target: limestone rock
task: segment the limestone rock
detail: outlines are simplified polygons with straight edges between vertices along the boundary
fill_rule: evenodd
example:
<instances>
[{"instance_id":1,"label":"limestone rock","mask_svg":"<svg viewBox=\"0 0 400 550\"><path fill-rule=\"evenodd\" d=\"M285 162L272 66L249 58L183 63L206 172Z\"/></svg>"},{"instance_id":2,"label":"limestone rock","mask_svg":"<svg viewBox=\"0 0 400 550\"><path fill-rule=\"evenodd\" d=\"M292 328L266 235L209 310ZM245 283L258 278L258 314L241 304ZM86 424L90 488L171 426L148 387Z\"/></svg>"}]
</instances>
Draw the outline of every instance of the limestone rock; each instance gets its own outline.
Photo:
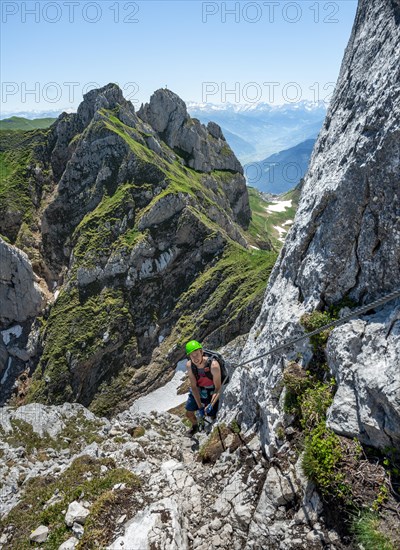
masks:
<instances>
[{"instance_id":1,"label":"limestone rock","mask_svg":"<svg viewBox=\"0 0 400 550\"><path fill-rule=\"evenodd\" d=\"M118 107L122 108L125 114L125 123L127 124L134 125L137 121L137 116L135 115L134 108L131 102L126 100L123 96L122 91L117 84L110 83L99 89L95 89L91 90L84 95L84 99L77 108L77 117L82 127L85 128L93 118L96 112L102 108L109 109L114 109ZM129 112L129 120L126 120Z\"/></svg>"},{"instance_id":2,"label":"limestone rock","mask_svg":"<svg viewBox=\"0 0 400 550\"><path fill-rule=\"evenodd\" d=\"M165 89L159 89L152 95L148 104L142 105L137 114L144 121L151 125L161 138L170 147L183 155L188 166L203 172L209 172L213 170L230 170L243 174L243 169L236 157L225 140L220 127L215 123L209 123L207 127L201 124L197 119L193 119L188 115L185 103L172 91Z\"/></svg>"},{"instance_id":3,"label":"limestone rock","mask_svg":"<svg viewBox=\"0 0 400 550\"><path fill-rule=\"evenodd\" d=\"M293 479L290 475L283 475L278 468L271 467L268 471L265 483L264 489L269 499L276 507L287 504L295 498L296 491Z\"/></svg>"},{"instance_id":4,"label":"limestone rock","mask_svg":"<svg viewBox=\"0 0 400 550\"><path fill-rule=\"evenodd\" d=\"M356 437L367 445L382 447L400 447L400 301L396 304L388 304L378 312L372 315L362 317L334 330L328 342L327 353L330 367L338 385L338 388L328 415L328 425L338 433L352 438Z\"/></svg>"},{"instance_id":5,"label":"limestone rock","mask_svg":"<svg viewBox=\"0 0 400 550\"><path fill-rule=\"evenodd\" d=\"M115 539L112 544L108 546L108 550L120 549L123 545L124 548L144 548L154 546L158 546L167 550L178 550L188 547L187 535L182 524L182 515L179 510L179 506L176 500L172 498L165 498L155 502L138 513L125 524L125 531L123 535Z\"/></svg>"},{"instance_id":6,"label":"limestone rock","mask_svg":"<svg viewBox=\"0 0 400 550\"><path fill-rule=\"evenodd\" d=\"M46 541L48 536L49 530L47 526L41 525L31 533L30 538L31 541L41 543Z\"/></svg>"},{"instance_id":7,"label":"limestone rock","mask_svg":"<svg viewBox=\"0 0 400 550\"><path fill-rule=\"evenodd\" d=\"M44 299L33 272L31 264L26 254L14 246L10 245L0 238L0 301L1 305L0 318L0 324L7 325L13 322L23 322L39 313L44 303Z\"/></svg>"},{"instance_id":8,"label":"limestone rock","mask_svg":"<svg viewBox=\"0 0 400 550\"><path fill-rule=\"evenodd\" d=\"M276 346L304 334L300 321L301 314L326 307L348 296L361 306L396 289L400 278L400 68L400 18L398 2L360 0L354 24L325 122L314 148L295 220L269 280L262 309L242 353L242 361L257 356ZM342 387L338 395L346 417L348 430L379 446L393 437L394 422L398 422L398 403L393 398L399 378L377 353L384 350L393 366L399 363L397 325L393 325L392 335L384 336L384 324L381 320L377 331L371 318L361 319L361 324L344 327L333 332L328 365L334 370ZM253 363L250 368L236 371L226 392L229 403L238 410L246 403L240 413L244 424L250 426L257 422L261 427L261 439L267 455L272 456L279 447L275 430L283 416L279 399L282 386L282 371L287 361L301 356L303 366L307 365L312 355L311 345L306 340ZM338 428L341 417L338 406L334 405L330 422ZM357 382L345 381L345 370L352 362L350 373L360 378ZM386 318L395 313L394 302L387 305ZM357 401L352 387L362 392L362 403ZM377 382L371 380L381 367L385 369ZM396 377L387 386L382 385L389 375ZM345 345L339 344L339 335L344 337ZM379 429L385 432L379 437L374 437ZM361 412L363 417L361 421L355 419ZM365 357L368 349L373 357ZM361 357L368 362L362 366Z\"/></svg>"},{"instance_id":9,"label":"limestone rock","mask_svg":"<svg viewBox=\"0 0 400 550\"><path fill-rule=\"evenodd\" d=\"M90 513L88 509L83 506L77 501L73 501L73 502L69 504L67 512L65 516L65 522L67 526L72 527L75 522L82 525L85 523L87 517Z\"/></svg>"},{"instance_id":10,"label":"limestone rock","mask_svg":"<svg viewBox=\"0 0 400 550\"><path fill-rule=\"evenodd\" d=\"M0 377L2 378L4 375L6 371L8 364L9 355L6 347L4 343L2 336L0 332Z\"/></svg>"},{"instance_id":11,"label":"limestone rock","mask_svg":"<svg viewBox=\"0 0 400 550\"><path fill-rule=\"evenodd\" d=\"M182 211L188 201L182 193L174 194L170 194L166 195L156 202L154 206L150 210L146 211L140 220L137 228L142 231L147 228L151 227L153 225L160 224Z\"/></svg>"},{"instance_id":12,"label":"limestone rock","mask_svg":"<svg viewBox=\"0 0 400 550\"><path fill-rule=\"evenodd\" d=\"M58 550L72 550L76 547L79 542L78 538L74 537L70 537L70 538L59 546Z\"/></svg>"},{"instance_id":13,"label":"limestone rock","mask_svg":"<svg viewBox=\"0 0 400 550\"><path fill-rule=\"evenodd\" d=\"M99 432L101 423L105 432L109 427L109 423L104 417L99 424L97 417L87 409L81 405L76 403L65 403L60 406L48 406L37 403L32 403L20 407L16 409L12 407L1 407L0 426L6 433L12 433L12 420L21 420L31 425L33 431L43 438L46 434L54 438L63 430L68 422L78 422L79 418L84 419L87 423L93 422Z\"/></svg>"}]
</instances>

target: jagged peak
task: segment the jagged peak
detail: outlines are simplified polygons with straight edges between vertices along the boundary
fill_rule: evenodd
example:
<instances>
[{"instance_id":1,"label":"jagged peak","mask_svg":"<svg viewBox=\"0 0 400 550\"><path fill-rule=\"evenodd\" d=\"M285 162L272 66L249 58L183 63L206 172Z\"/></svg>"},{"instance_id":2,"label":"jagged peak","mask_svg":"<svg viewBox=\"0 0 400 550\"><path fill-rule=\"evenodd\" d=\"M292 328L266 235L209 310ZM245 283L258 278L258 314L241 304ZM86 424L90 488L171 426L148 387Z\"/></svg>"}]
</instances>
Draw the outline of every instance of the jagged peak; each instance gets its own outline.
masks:
<instances>
[{"instance_id":1,"label":"jagged peak","mask_svg":"<svg viewBox=\"0 0 400 550\"><path fill-rule=\"evenodd\" d=\"M148 123L159 133L165 132L172 121L174 121L182 125L191 118L188 114L185 102L175 93L168 89L164 88L160 88L151 95L149 103L142 105L137 114L144 121Z\"/></svg>"},{"instance_id":2,"label":"jagged peak","mask_svg":"<svg viewBox=\"0 0 400 550\"><path fill-rule=\"evenodd\" d=\"M215 169L226 170L243 174L243 168L226 141L219 125L214 122L209 122L207 127L198 120L189 116L185 102L177 94L166 88L160 88L153 93L148 104L143 104L136 114L140 119L151 126L154 130L165 143L183 157L188 166L198 171L209 172Z\"/></svg>"},{"instance_id":3,"label":"jagged peak","mask_svg":"<svg viewBox=\"0 0 400 550\"><path fill-rule=\"evenodd\" d=\"M103 87L91 90L83 96L83 100L80 104L77 110L77 117L83 127L86 127L92 119L95 113L102 108L111 109L121 106L131 114L135 113L133 104L124 98L122 91L118 85L114 83L109 83Z\"/></svg>"}]
</instances>

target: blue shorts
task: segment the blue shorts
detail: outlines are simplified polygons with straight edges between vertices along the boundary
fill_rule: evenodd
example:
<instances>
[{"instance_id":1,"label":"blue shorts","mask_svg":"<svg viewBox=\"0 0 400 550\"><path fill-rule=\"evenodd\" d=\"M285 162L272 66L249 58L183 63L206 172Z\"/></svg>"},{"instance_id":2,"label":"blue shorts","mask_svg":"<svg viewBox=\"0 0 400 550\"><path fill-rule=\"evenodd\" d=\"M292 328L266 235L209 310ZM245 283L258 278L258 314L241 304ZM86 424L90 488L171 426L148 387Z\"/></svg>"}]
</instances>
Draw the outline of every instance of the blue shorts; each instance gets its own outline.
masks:
<instances>
[{"instance_id":1,"label":"blue shorts","mask_svg":"<svg viewBox=\"0 0 400 550\"><path fill-rule=\"evenodd\" d=\"M206 405L210 403L213 393L215 393L215 389L213 386L211 389L203 388L199 387L201 401ZM187 411L195 411L199 409L199 408L190 388L188 399L185 407ZM213 407L215 414L209 416L216 416L218 409L219 403L219 399Z\"/></svg>"}]
</instances>

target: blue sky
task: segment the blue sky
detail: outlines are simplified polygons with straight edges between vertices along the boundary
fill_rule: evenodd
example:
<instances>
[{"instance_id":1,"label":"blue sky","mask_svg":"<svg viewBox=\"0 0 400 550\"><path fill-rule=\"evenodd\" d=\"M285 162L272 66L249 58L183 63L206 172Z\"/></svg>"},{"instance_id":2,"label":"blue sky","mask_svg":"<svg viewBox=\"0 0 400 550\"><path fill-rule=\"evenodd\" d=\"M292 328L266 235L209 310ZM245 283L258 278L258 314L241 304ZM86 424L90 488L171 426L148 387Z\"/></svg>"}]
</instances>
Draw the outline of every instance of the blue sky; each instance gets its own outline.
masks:
<instances>
[{"instance_id":1,"label":"blue sky","mask_svg":"<svg viewBox=\"0 0 400 550\"><path fill-rule=\"evenodd\" d=\"M2 0L1 65L1 109L3 113L15 111L76 109L88 89L116 81L136 107L148 100L153 91L166 85L186 101L195 101L251 103L261 101L277 104L304 99L328 99L338 75L343 54L350 35L357 6L356 0L335 1L259 2L150 1L132 2L123 0L103 1L12 1Z\"/></svg>"}]
</instances>

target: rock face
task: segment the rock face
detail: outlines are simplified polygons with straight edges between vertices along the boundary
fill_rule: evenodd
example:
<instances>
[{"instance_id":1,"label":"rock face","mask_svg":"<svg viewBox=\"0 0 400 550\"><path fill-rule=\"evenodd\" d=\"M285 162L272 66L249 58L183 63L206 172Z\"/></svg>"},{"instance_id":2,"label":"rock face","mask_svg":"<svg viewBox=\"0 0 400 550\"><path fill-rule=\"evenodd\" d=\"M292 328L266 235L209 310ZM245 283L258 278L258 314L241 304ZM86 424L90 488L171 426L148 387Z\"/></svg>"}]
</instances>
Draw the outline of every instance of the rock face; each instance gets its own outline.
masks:
<instances>
[{"instance_id":1,"label":"rock face","mask_svg":"<svg viewBox=\"0 0 400 550\"><path fill-rule=\"evenodd\" d=\"M151 96L150 101L141 107L137 114L141 119L149 124L157 133L160 138L167 143L169 147L181 154L189 167L202 172L210 172L217 169L222 170L229 170L243 174L243 169L239 162L227 143L220 128L216 123L209 122L207 128L196 119L192 119L188 114L185 103L175 94L171 91L166 89L159 89Z\"/></svg>"},{"instance_id":2,"label":"rock face","mask_svg":"<svg viewBox=\"0 0 400 550\"><path fill-rule=\"evenodd\" d=\"M18 392L22 399L60 404L67 400L89 405L99 392L103 394L95 406L98 413L110 412L117 403L121 410L127 402L152 389L153 384L162 385L172 374L171 366L182 358L184 341L195 336L200 339L209 338L213 346L222 344L249 329L261 304L264 287L259 281L266 280L275 256L263 249L256 259L249 245L250 206L243 171L216 124L210 123L207 128L188 116L183 100L170 91L158 90L138 115L114 83L86 94L76 113L63 113L48 130L36 134L29 175L29 183L22 188L36 189L34 197L22 194L17 201L9 197L10 208L29 208L31 224L13 225L13 239L34 258L34 270L44 278L53 295L36 339L39 357L26 365L35 378L26 395L24 391ZM19 154L18 179L26 181L25 148ZM9 395L15 378L14 371L8 371L9 388L0 391L0 404Z\"/></svg>"},{"instance_id":3,"label":"rock face","mask_svg":"<svg viewBox=\"0 0 400 550\"><path fill-rule=\"evenodd\" d=\"M38 285L30 263L26 254L17 248L8 244L0 237L0 301L1 305L0 314L0 324L5 328L13 322L21 323L35 316L40 312L43 305L43 296Z\"/></svg>"},{"instance_id":4,"label":"rock face","mask_svg":"<svg viewBox=\"0 0 400 550\"><path fill-rule=\"evenodd\" d=\"M87 547L100 536L103 548L160 548L179 550L216 548L256 550L263 548L282 550L319 549L344 550L336 533L328 529L318 515L320 503L310 483L305 480L295 461L295 452L285 452L286 465L272 465L261 456L259 439L252 430L241 435L248 446L234 446L228 441L232 436L222 431L223 449L219 441L213 461L201 463L197 449L208 441L209 433L202 432L193 439L184 436L185 429L179 417L166 413L138 414L133 406L109 422L93 416L80 405L46 406L35 404L35 408L19 407L19 423L15 423L14 413L6 408L4 413L6 432L0 442L3 459L0 465L0 515L4 532L0 545L5 550L18 550L29 536L29 530L36 528L43 511L48 509L55 516L46 533L49 537L59 536L65 541L60 548L73 548L81 540L81 547ZM28 516L20 526L20 513L27 505L30 485L36 488ZM79 462L78 479L73 478L74 491L64 483L69 471ZM56 427L49 440L51 423L46 421L39 436L37 418L54 419ZM131 486L126 472L140 477L140 485L136 488ZM117 479L118 472L122 472L127 482L107 485L109 479ZM35 435L35 449L30 448L30 425ZM101 480L102 491L94 495L93 488L99 485L95 471ZM50 508L55 505L65 512L56 514ZM309 544L309 537L315 533L315 545ZM14 443L16 434L21 438L17 448ZM89 443L95 432L96 440Z\"/></svg>"},{"instance_id":5,"label":"rock face","mask_svg":"<svg viewBox=\"0 0 400 550\"><path fill-rule=\"evenodd\" d=\"M45 304L45 297L37 282L38 278L33 271L31 263L26 254L14 246L10 245L0 238L0 383L0 406L11 394L15 380L27 367L31 358L35 353L34 334L31 330L34 319L42 310Z\"/></svg>"},{"instance_id":6,"label":"rock face","mask_svg":"<svg viewBox=\"0 0 400 550\"><path fill-rule=\"evenodd\" d=\"M336 329L329 340L327 353L331 370L338 383L338 390L328 416L328 425L338 433L352 437L356 435L366 444L382 448L389 447L400 447L400 381L399 372L400 344L400 300L392 304L388 304L377 313L349 322L347 326Z\"/></svg>"},{"instance_id":7,"label":"rock face","mask_svg":"<svg viewBox=\"0 0 400 550\"><path fill-rule=\"evenodd\" d=\"M295 220L270 279L261 313L251 331L241 359L247 359L304 333L299 321L302 313L323 309L347 296L359 304L366 304L398 288L400 276L400 5L398 1L381 0L373 3L360 0L353 29L344 57L336 87L325 122L314 148ZM364 316L333 331L328 342L328 365L335 375L339 387L331 410L330 425L372 445L398 444L400 404L398 397L400 370L398 305L392 302L371 316ZM229 392L230 407L243 406L243 418L249 426L258 421L267 453L274 453L277 447L275 430L282 416L279 394L282 369L286 361L301 354L303 365L307 365L312 353L310 346L304 342L254 363L247 369L237 373Z\"/></svg>"}]
</instances>

